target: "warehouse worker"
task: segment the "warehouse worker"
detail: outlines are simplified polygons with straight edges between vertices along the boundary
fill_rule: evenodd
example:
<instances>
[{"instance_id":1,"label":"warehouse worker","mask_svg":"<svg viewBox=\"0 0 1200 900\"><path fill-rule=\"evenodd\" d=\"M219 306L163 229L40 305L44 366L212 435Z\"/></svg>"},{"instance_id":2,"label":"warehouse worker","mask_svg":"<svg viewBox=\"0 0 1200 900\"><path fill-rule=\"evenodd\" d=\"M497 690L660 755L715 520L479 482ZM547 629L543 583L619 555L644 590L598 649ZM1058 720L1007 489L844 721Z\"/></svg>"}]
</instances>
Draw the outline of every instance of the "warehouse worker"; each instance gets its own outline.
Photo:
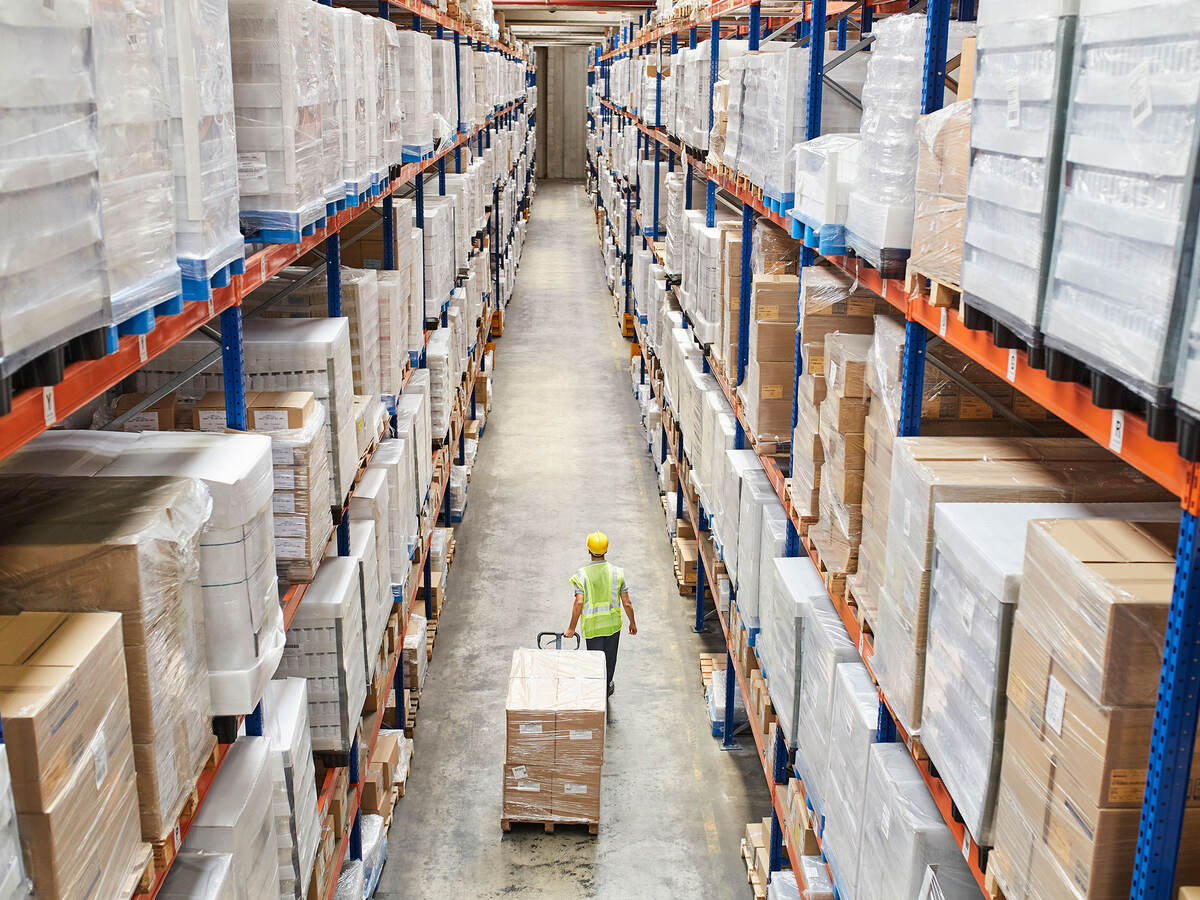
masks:
<instances>
[{"instance_id":1,"label":"warehouse worker","mask_svg":"<svg viewBox=\"0 0 1200 900\"><path fill-rule=\"evenodd\" d=\"M588 650L598 650L605 653L609 696L614 692L614 675L622 620L621 607L628 617L630 635L637 635L637 629L633 609L622 570L605 560L609 542L606 534L597 531L588 536L587 545L591 562L577 571L570 580L574 588L574 603L570 625L564 633L564 637L573 637L582 614L584 636Z\"/></svg>"}]
</instances>

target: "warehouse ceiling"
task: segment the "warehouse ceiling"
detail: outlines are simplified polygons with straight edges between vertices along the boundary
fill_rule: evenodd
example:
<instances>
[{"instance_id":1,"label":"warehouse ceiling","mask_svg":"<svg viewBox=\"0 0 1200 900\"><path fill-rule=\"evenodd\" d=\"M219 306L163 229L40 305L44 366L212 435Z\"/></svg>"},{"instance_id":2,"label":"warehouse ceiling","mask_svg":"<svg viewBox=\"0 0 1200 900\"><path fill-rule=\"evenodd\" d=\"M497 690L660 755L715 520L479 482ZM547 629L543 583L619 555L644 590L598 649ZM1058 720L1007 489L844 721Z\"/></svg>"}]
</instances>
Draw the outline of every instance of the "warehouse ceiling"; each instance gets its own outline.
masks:
<instances>
[{"instance_id":1,"label":"warehouse ceiling","mask_svg":"<svg viewBox=\"0 0 1200 900\"><path fill-rule=\"evenodd\" d=\"M610 0L589 0L555 3L544 0L495 0L494 9L503 15L505 25L511 28L516 39L535 45L556 44L579 44L594 45L601 42L606 28L617 26L636 11L641 12L647 7L644 2L615 3Z\"/></svg>"}]
</instances>

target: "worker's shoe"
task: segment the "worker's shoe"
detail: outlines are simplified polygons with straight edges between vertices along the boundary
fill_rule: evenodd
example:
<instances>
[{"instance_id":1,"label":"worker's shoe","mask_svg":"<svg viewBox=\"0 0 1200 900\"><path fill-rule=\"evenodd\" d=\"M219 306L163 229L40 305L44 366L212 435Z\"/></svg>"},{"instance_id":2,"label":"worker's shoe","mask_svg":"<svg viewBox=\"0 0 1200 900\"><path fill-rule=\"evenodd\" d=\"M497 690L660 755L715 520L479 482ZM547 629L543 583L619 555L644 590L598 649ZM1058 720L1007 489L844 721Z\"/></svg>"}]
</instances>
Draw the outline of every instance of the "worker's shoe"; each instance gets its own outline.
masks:
<instances>
[{"instance_id":1,"label":"worker's shoe","mask_svg":"<svg viewBox=\"0 0 1200 900\"><path fill-rule=\"evenodd\" d=\"M607 688L607 692L608 696L613 695L615 688L614 682L609 682Z\"/></svg>"}]
</instances>

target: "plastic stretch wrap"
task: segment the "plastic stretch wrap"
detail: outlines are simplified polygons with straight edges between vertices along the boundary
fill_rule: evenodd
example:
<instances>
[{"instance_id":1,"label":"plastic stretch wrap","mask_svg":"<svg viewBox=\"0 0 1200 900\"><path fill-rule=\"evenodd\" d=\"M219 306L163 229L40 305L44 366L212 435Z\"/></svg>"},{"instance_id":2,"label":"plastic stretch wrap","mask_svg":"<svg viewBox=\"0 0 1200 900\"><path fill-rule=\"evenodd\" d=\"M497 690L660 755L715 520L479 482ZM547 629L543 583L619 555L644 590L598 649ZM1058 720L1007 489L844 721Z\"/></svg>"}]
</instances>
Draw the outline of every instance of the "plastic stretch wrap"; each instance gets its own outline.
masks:
<instances>
[{"instance_id":1,"label":"plastic stretch wrap","mask_svg":"<svg viewBox=\"0 0 1200 900\"><path fill-rule=\"evenodd\" d=\"M474 64L475 51L464 43L460 43L458 50L459 57L456 71L462 75L458 78L459 87L458 130L469 133L477 124L482 124L482 120L477 118L475 91ZM536 109L536 104L532 104L527 108Z\"/></svg>"},{"instance_id":2,"label":"plastic stretch wrap","mask_svg":"<svg viewBox=\"0 0 1200 900\"><path fill-rule=\"evenodd\" d=\"M296 617L287 632L287 640L278 675L303 677L308 680L309 710L313 749L319 751L349 751L367 693L362 633L363 627L357 561L346 557L325 559L301 601Z\"/></svg>"},{"instance_id":3,"label":"plastic stretch wrap","mask_svg":"<svg viewBox=\"0 0 1200 900\"><path fill-rule=\"evenodd\" d=\"M803 900L834 900L834 889L830 874L824 860L819 856L807 856L801 856L801 868L805 883L805 889L802 894ZM788 883L787 878L781 878L784 883Z\"/></svg>"},{"instance_id":4,"label":"plastic stretch wrap","mask_svg":"<svg viewBox=\"0 0 1200 900\"><path fill-rule=\"evenodd\" d=\"M402 95L404 89L402 51L397 26L381 18L374 18L376 33L376 63L382 74L382 93L376 105L380 115L379 129L382 142L379 165L381 180L391 167L400 165L403 157L403 125L404 113Z\"/></svg>"},{"instance_id":5,"label":"plastic stretch wrap","mask_svg":"<svg viewBox=\"0 0 1200 900\"><path fill-rule=\"evenodd\" d=\"M743 477L740 502L737 539L727 544L724 559L727 570L737 589L739 610L752 619L757 619L759 614L759 582L760 576L759 559L762 540L763 509L775 495L773 487L765 471L751 470Z\"/></svg>"},{"instance_id":6,"label":"plastic stretch wrap","mask_svg":"<svg viewBox=\"0 0 1200 900\"><path fill-rule=\"evenodd\" d=\"M325 216L321 114L320 58L318 14L306 0L230 0L229 9L236 126L240 217L243 230L253 239L255 235L291 243L299 242L300 231Z\"/></svg>"},{"instance_id":7,"label":"plastic stretch wrap","mask_svg":"<svg viewBox=\"0 0 1200 900\"><path fill-rule=\"evenodd\" d=\"M263 736L269 741L271 757L269 763L273 785L272 807L278 857L279 894L282 900L305 898L311 878L321 830L317 801L316 779L308 717L307 683L298 677L271 681L263 699Z\"/></svg>"},{"instance_id":8,"label":"plastic stretch wrap","mask_svg":"<svg viewBox=\"0 0 1200 900\"><path fill-rule=\"evenodd\" d=\"M5 860L5 897L18 897L15 881L24 881L21 869L22 850L38 897L83 897L95 890L117 893L137 866L141 850L120 617L114 614L68 616L28 613L13 617L0 617L0 659L4 664L3 716L7 742L0 760L4 839L16 856Z\"/></svg>"},{"instance_id":9,"label":"plastic stretch wrap","mask_svg":"<svg viewBox=\"0 0 1200 900\"><path fill-rule=\"evenodd\" d=\"M329 474L327 416L324 405L317 404L310 419L301 428L262 432L271 438L274 491L272 499L277 574L283 582L311 582L334 527L327 511L333 503Z\"/></svg>"},{"instance_id":10,"label":"plastic stretch wrap","mask_svg":"<svg viewBox=\"0 0 1200 900\"><path fill-rule=\"evenodd\" d=\"M857 179L861 138L856 134L826 134L794 147L795 168L793 177L796 195L792 217L815 231L822 245L830 250L845 249L845 226L850 193Z\"/></svg>"},{"instance_id":11,"label":"plastic stretch wrap","mask_svg":"<svg viewBox=\"0 0 1200 900\"><path fill-rule=\"evenodd\" d=\"M362 41L365 16L345 8L337 8L337 50L342 92L341 117L341 137L342 177L345 196L356 198L371 187L371 175L368 150L367 113L368 82L367 57Z\"/></svg>"},{"instance_id":12,"label":"plastic stretch wrap","mask_svg":"<svg viewBox=\"0 0 1200 900\"><path fill-rule=\"evenodd\" d=\"M772 872L768 882L766 896L767 900L807 900L800 891L796 875L789 870L779 870L776 872ZM813 896L824 898L824 895L818 894Z\"/></svg>"},{"instance_id":13,"label":"plastic stretch wrap","mask_svg":"<svg viewBox=\"0 0 1200 900\"><path fill-rule=\"evenodd\" d=\"M348 319L354 394L376 397L381 394L379 337L380 327L378 273L374 270L342 267L340 271L341 316ZM329 314L329 298L327 281L323 272L262 311L260 315L270 318L320 318ZM278 277L282 280L296 280L308 274L307 268L289 267Z\"/></svg>"},{"instance_id":14,"label":"plastic stretch wrap","mask_svg":"<svg viewBox=\"0 0 1200 900\"><path fill-rule=\"evenodd\" d=\"M333 8L322 6L316 11L319 46L319 82L321 102L322 174L323 193L327 204L343 201L346 195L343 170L343 121L345 114L343 104L348 101L343 92L343 75L339 49L340 16Z\"/></svg>"},{"instance_id":15,"label":"plastic stretch wrap","mask_svg":"<svg viewBox=\"0 0 1200 900\"><path fill-rule=\"evenodd\" d=\"M725 450L724 459L718 461L719 473L715 493L717 529L720 534L732 536L724 543L727 554L730 546L736 546L740 532L741 491L744 479L753 473L765 471L754 450ZM735 557L732 572L736 574L739 557Z\"/></svg>"},{"instance_id":16,"label":"plastic stretch wrap","mask_svg":"<svg viewBox=\"0 0 1200 900\"><path fill-rule=\"evenodd\" d=\"M722 667L713 669L710 685L706 690L706 702L710 723L724 723L726 713L725 706L726 688L726 669ZM748 715L741 692L735 686L734 695L733 725L735 730L740 726L748 725Z\"/></svg>"},{"instance_id":17,"label":"plastic stretch wrap","mask_svg":"<svg viewBox=\"0 0 1200 900\"><path fill-rule=\"evenodd\" d=\"M1027 527L1033 519L1119 519L1167 522L1170 529L1176 528L1179 514L1173 503L1155 504L938 504L935 513L934 568L930 592L929 633L922 738L972 834L982 844L993 844L992 819L999 776L1012 619L1025 560ZM1055 574L1059 586L1068 563Z\"/></svg>"},{"instance_id":18,"label":"plastic stretch wrap","mask_svg":"<svg viewBox=\"0 0 1200 900\"><path fill-rule=\"evenodd\" d=\"M450 331L446 328L440 328L434 332L428 341L426 355L431 384L431 417L433 432L440 437L448 435L453 401L450 368Z\"/></svg>"},{"instance_id":19,"label":"plastic stretch wrap","mask_svg":"<svg viewBox=\"0 0 1200 900\"><path fill-rule=\"evenodd\" d=\"M434 133L433 104L432 41L430 36L410 29L398 29L401 48L401 103L403 111L403 147L405 160L417 159L432 151Z\"/></svg>"},{"instance_id":20,"label":"plastic stretch wrap","mask_svg":"<svg viewBox=\"0 0 1200 900\"><path fill-rule=\"evenodd\" d=\"M452 42L444 40L431 41L432 100L434 136L442 141L448 141L454 136L458 121L457 97L456 93L454 49Z\"/></svg>"},{"instance_id":21,"label":"plastic stretch wrap","mask_svg":"<svg viewBox=\"0 0 1200 900\"><path fill-rule=\"evenodd\" d=\"M262 737L241 736L231 746L184 841L184 849L231 853L233 857L234 880L239 900L275 896L278 892L278 869L275 848L275 823L272 814L272 786L269 741Z\"/></svg>"},{"instance_id":22,"label":"plastic stretch wrap","mask_svg":"<svg viewBox=\"0 0 1200 900\"><path fill-rule=\"evenodd\" d=\"M547 822L598 822L600 809L600 771L603 760L606 700L606 673L603 654L593 651L516 650L513 655L506 706L506 758L504 767L503 818Z\"/></svg>"},{"instance_id":23,"label":"plastic stretch wrap","mask_svg":"<svg viewBox=\"0 0 1200 900\"><path fill-rule=\"evenodd\" d=\"M732 408L721 389L708 390L703 393L700 441L694 454L694 472L699 482L699 492L707 511L717 519L717 538L723 548L733 543L733 571L736 571L736 552L737 534L726 534L720 512L721 507L717 497L717 480L720 475L725 451L734 449L736 421Z\"/></svg>"},{"instance_id":24,"label":"plastic stretch wrap","mask_svg":"<svg viewBox=\"0 0 1200 900\"><path fill-rule=\"evenodd\" d=\"M810 597L803 617L799 654L800 666L787 666L779 675L798 683L796 740L787 745L796 748L796 764L810 802L822 810L826 803L830 766L829 737L837 668L840 664L859 661L860 656L828 594ZM775 672L768 668L768 678L775 679Z\"/></svg>"},{"instance_id":25,"label":"plastic stretch wrap","mask_svg":"<svg viewBox=\"0 0 1200 900\"><path fill-rule=\"evenodd\" d=\"M412 696L419 696L427 673L428 658L427 649L427 636L428 630L427 621L424 616L412 612L406 627L402 658L404 669L404 686Z\"/></svg>"},{"instance_id":26,"label":"plastic stretch wrap","mask_svg":"<svg viewBox=\"0 0 1200 900\"><path fill-rule=\"evenodd\" d=\"M349 490L358 464L357 444L353 412L353 388L348 321L343 318L329 318L323 315L312 319L246 319L243 324L243 349L246 391L312 391L317 401L326 405L329 416L330 459L331 482L335 498L343 498ZM144 391L152 390L210 353L213 345L207 337L194 335L179 342L146 364L137 374L137 388ZM187 390L196 396L223 389L222 362L218 362L188 383Z\"/></svg>"},{"instance_id":27,"label":"plastic stretch wrap","mask_svg":"<svg viewBox=\"0 0 1200 900\"><path fill-rule=\"evenodd\" d=\"M900 258L911 245L918 152L917 125L921 110L926 34L926 17L918 14L891 16L872 31L875 37L862 94L861 152L857 183L851 193L847 214L847 242L864 258L877 266L886 252L899 251ZM974 32L974 23L951 22L947 44L947 59L958 56L963 38Z\"/></svg>"},{"instance_id":28,"label":"plastic stretch wrap","mask_svg":"<svg viewBox=\"0 0 1200 900\"><path fill-rule=\"evenodd\" d=\"M425 318L440 318L443 305L448 301L454 289L456 266L454 258L455 232L455 205L452 198L442 197L426 197L424 212L423 241Z\"/></svg>"},{"instance_id":29,"label":"plastic stretch wrap","mask_svg":"<svg viewBox=\"0 0 1200 900\"><path fill-rule=\"evenodd\" d=\"M861 900L893 900L897 897L918 897L927 865L935 865L947 868L966 868L960 850L928 791L922 776L907 749L902 743L882 743L871 746L867 777L867 801L863 814L857 897Z\"/></svg>"},{"instance_id":30,"label":"plastic stretch wrap","mask_svg":"<svg viewBox=\"0 0 1200 900\"><path fill-rule=\"evenodd\" d=\"M41 353L73 337L106 324L105 267L101 241L98 145L91 3L73 2L49 11L29 1L10 5L0 19L0 40L15 66L6 69L2 102L8 127L0 143L0 208L6 212L0 234L0 373L6 376Z\"/></svg>"},{"instance_id":31,"label":"plastic stretch wrap","mask_svg":"<svg viewBox=\"0 0 1200 900\"><path fill-rule=\"evenodd\" d=\"M157 895L165 900L236 900L238 895L233 881L233 855L229 853L198 851L183 851L177 854Z\"/></svg>"},{"instance_id":32,"label":"plastic stretch wrap","mask_svg":"<svg viewBox=\"0 0 1200 900\"><path fill-rule=\"evenodd\" d=\"M365 875L363 861L351 859L347 857L338 876L333 900L357 900L366 896L365 889Z\"/></svg>"},{"instance_id":33,"label":"plastic stretch wrap","mask_svg":"<svg viewBox=\"0 0 1200 900\"><path fill-rule=\"evenodd\" d=\"M920 725L933 542L933 507L936 502L1048 502L1127 501L1166 499L1166 495L1146 478L1112 457L1105 448L1077 439L954 438L897 438L893 445L884 590L880 597L873 668L897 716L910 732Z\"/></svg>"},{"instance_id":34,"label":"plastic stretch wrap","mask_svg":"<svg viewBox=\"0 0 1200 900\"><path fill-rule=\"evenodd\" d=\"M349 511L351 522L351 554L360 558L363 620L363 640L368 685L379 664L379 651L393 604L390 577L391 567L390 563L391 543L388 529L390 518L390 496L386 473L378 469L369 469L358 484L350 500ZM336 555L336 548L330 547L330 555Z\"/></svg>"},{"instance_id":35,"label":"plastic stretch wrap","mask_svg":"<svg viewBox=\"0 0 1200 900\"><path fill-rule=\"evenodd\" d=\"M450 490L450 508L452 517L461 520L464 514L467 500L468 470L466 466L453 465L451 469L449 486Z\"/></svg>"},{"instance_id":36,"label":"plastic stretch wrap","mask_svg":"<svg viewBox=\"0 0 1200 900\"><path fill-rule=\"evenodd\" d=\"M946 866L938 865L926 867L925 873L917 900L976 900L979 893L979 886L970 870L962 866Z\"/></svg>"},{"instance_id":37,"label":"plastic stretch wrap","mask_svg":"<svg viewBox=\"0 0 1200 900\"><path fill-rule=\"evenodd\" d=\"M962 264L962 287L969 304L992 316L1026 340L1031 340L1039 327L1058 200L1066 106L1074 51L1078 0L1061 0L1048 4L1025 1L985 6L979 21L972 117L970 166Z\"/></svg>"},{"instance_id":38,"label":"plastic stretch wrap","mask_svg":"<svg viewBox=\"0 0 1200 900\"><path fill-rule=\"evenodd\" d=\"M920 118L917 126L918 152L911 264L922 275L955 284L960 284L963 255L963 240L968 168L970 163L971 101L963 100Z\"/></svg>"},{"instance_id":39,"label":"plastic stretch wrap","mask_svg":"<svg viewBox=\"0 0 1200 900\"><path fill-rule=\"evenodd\" d=\"M403 587L407 580L417 539L417 521L415 497L415 472L410 444L413 438L410 430L406 437L382 441L368 462L368 468L382 468L386 475L389 493L389 517L388 532L390 548L388 584L397 589Z\"/></svg>"},{"instance_id":40,"label":"plastic stretch wrap","mask_svg":"<svg viewBox=\"0 0 1200 900\"><path fill-rule=\"evenodd\" d=\"M428 394L428 378L424 379L426 389L424 393L420 390L422 372L415 372L410 379L408 387L397 403L397 430L400 435L411 434L409 447L413 462L414 480L416 491L414 496L415 512L419 516L430 490L432 475L432 432Z\"/></svg>"},{"instance_id":41,"label":"plastic stretch wrap","mask_svg":"<svg viewBox=\"0 0 1200 900\"><path fill-rule=\"evenodd\" d=\"M1052 257L1041 322L1047 347L1062 351L1119 380L1125 387L1157 403L1167 402L1180 351L1187 285L1179 280L1190 264L1184 242L1197 217L1196 162L1200 130L1200 78L1195 60L1200 47L1200 7L1172 0L1127 8L1101 3L1081 4L1063 152L1063 166ZM1184 366L1179 394L1186 397L1193 367ZM1194 355L1190 334L1185 355Z\"/></svg>"},{"instance_id":42,"label":"plastic stretch wrap","mask_svg":"<svg viewBox=\"0 0 1200 900\"><path fill-rule=\"evenodd\" d=\"M197 480L174 478L69 478L23 475L0 480L1 508L7 511L0 533L0 611L108 611L121 613L133 744L143 836L156 841L170 832L210 748L208 675L201 650L205 645L199 566L199 536L213 509L208 490Z\"/></svg>"},{"instance_id":43,"label":"plastic stretch wrap","mask_svg":"<svg viewBox=\"0 0 1200 900\"><path fill-rule=\"evenodd\" d=\"M764 217L756 219L752 240L751 268L753 275L796 275L799 270L799 259L803 244L786 233L772 222Z\"/></svg>"},{"instance_id":44,"label":"plastic stretch wrap","mask_svg":"<svg viewBox=\"0 0 1200 900\"><path fill-rule=\"evenodd\" d=\"M116 324L181 294L181 286L174 231L174 173L171 154L164 0L125 0L94 4L92 56L95 65L101 218L110 324Z\"/></svg>"},{"instance_id":45,"label":"plastic stretch wrap","mask_svg":"<svg viewBox=\"0 0 1200 900\"><path fill-rule=\"evenodd\" d=\"M0 859L4 859L0 866L0 896L8 900L23 900L27 895L31 887L23 867L17 824L17 813L13 797L7 757L7 747L0 747Z\"/></svg>"},{"instance_id":46,"label":"plastic stretch wrap","mask_svg":"<svg viewBox=\"0 0 1200 900\"><path fill-rule=\"evenodd\" d=\"M800 646L798 641L803 621L816 601L829 602L824 583L808 557L773 559L769 589L764 581L760 598L761 628L755 643L767 682L770 698L787 746L796 748L798 725L796 711L799 700L797 692L800 675Z\"/></svg>"},{"instance_id":47,"label":"plastic stretch wrap","mask_svg":"<svg viewBox=\"0 0 1200 900\"><path fill-rule=\"evenodd\" d=\"M388 833L382 816L375 814L364 814L361 819L362 859L364 878L364 897L372 897L377 889L380 877L388 855Z\"/></svg>"},{"instance_id":48,"label":"plastic stretch wrap","mask_svg":"<svg viewBox=\"0 0 1200 900\"><path fill-rule=\"evenodd\" d=\"M870 747L875 744L880 702L878 692L866 667L859 662L845 662L836 666L829 732L829 746L838 748L840 752L830 753L827 794L822 809L826 821L822 835L823 850L842 896L856 896L861 821L866 801L866 779Z\"/></svg>"}]
</instances>

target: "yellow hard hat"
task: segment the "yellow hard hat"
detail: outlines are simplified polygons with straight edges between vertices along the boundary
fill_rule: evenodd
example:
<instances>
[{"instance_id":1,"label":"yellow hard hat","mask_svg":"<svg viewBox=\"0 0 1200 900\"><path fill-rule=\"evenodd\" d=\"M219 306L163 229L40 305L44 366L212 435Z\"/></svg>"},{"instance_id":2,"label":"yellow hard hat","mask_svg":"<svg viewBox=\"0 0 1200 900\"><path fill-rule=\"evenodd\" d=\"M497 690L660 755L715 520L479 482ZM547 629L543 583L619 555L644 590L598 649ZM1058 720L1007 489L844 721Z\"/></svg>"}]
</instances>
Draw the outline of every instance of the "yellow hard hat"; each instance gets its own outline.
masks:
<instances>
[{"instance_id":1,"label":"yellow hard hat","mask_svg":"<svg viewBox=\"0 0 1200 900\"><path fill-rule=\"evenodd\" d=\"M587 546L590 553L595 556L602 556L606 554L609 542L607 537L603 532L597 531L590 534L587 539Z\"/></svg>"}]
</instances>

